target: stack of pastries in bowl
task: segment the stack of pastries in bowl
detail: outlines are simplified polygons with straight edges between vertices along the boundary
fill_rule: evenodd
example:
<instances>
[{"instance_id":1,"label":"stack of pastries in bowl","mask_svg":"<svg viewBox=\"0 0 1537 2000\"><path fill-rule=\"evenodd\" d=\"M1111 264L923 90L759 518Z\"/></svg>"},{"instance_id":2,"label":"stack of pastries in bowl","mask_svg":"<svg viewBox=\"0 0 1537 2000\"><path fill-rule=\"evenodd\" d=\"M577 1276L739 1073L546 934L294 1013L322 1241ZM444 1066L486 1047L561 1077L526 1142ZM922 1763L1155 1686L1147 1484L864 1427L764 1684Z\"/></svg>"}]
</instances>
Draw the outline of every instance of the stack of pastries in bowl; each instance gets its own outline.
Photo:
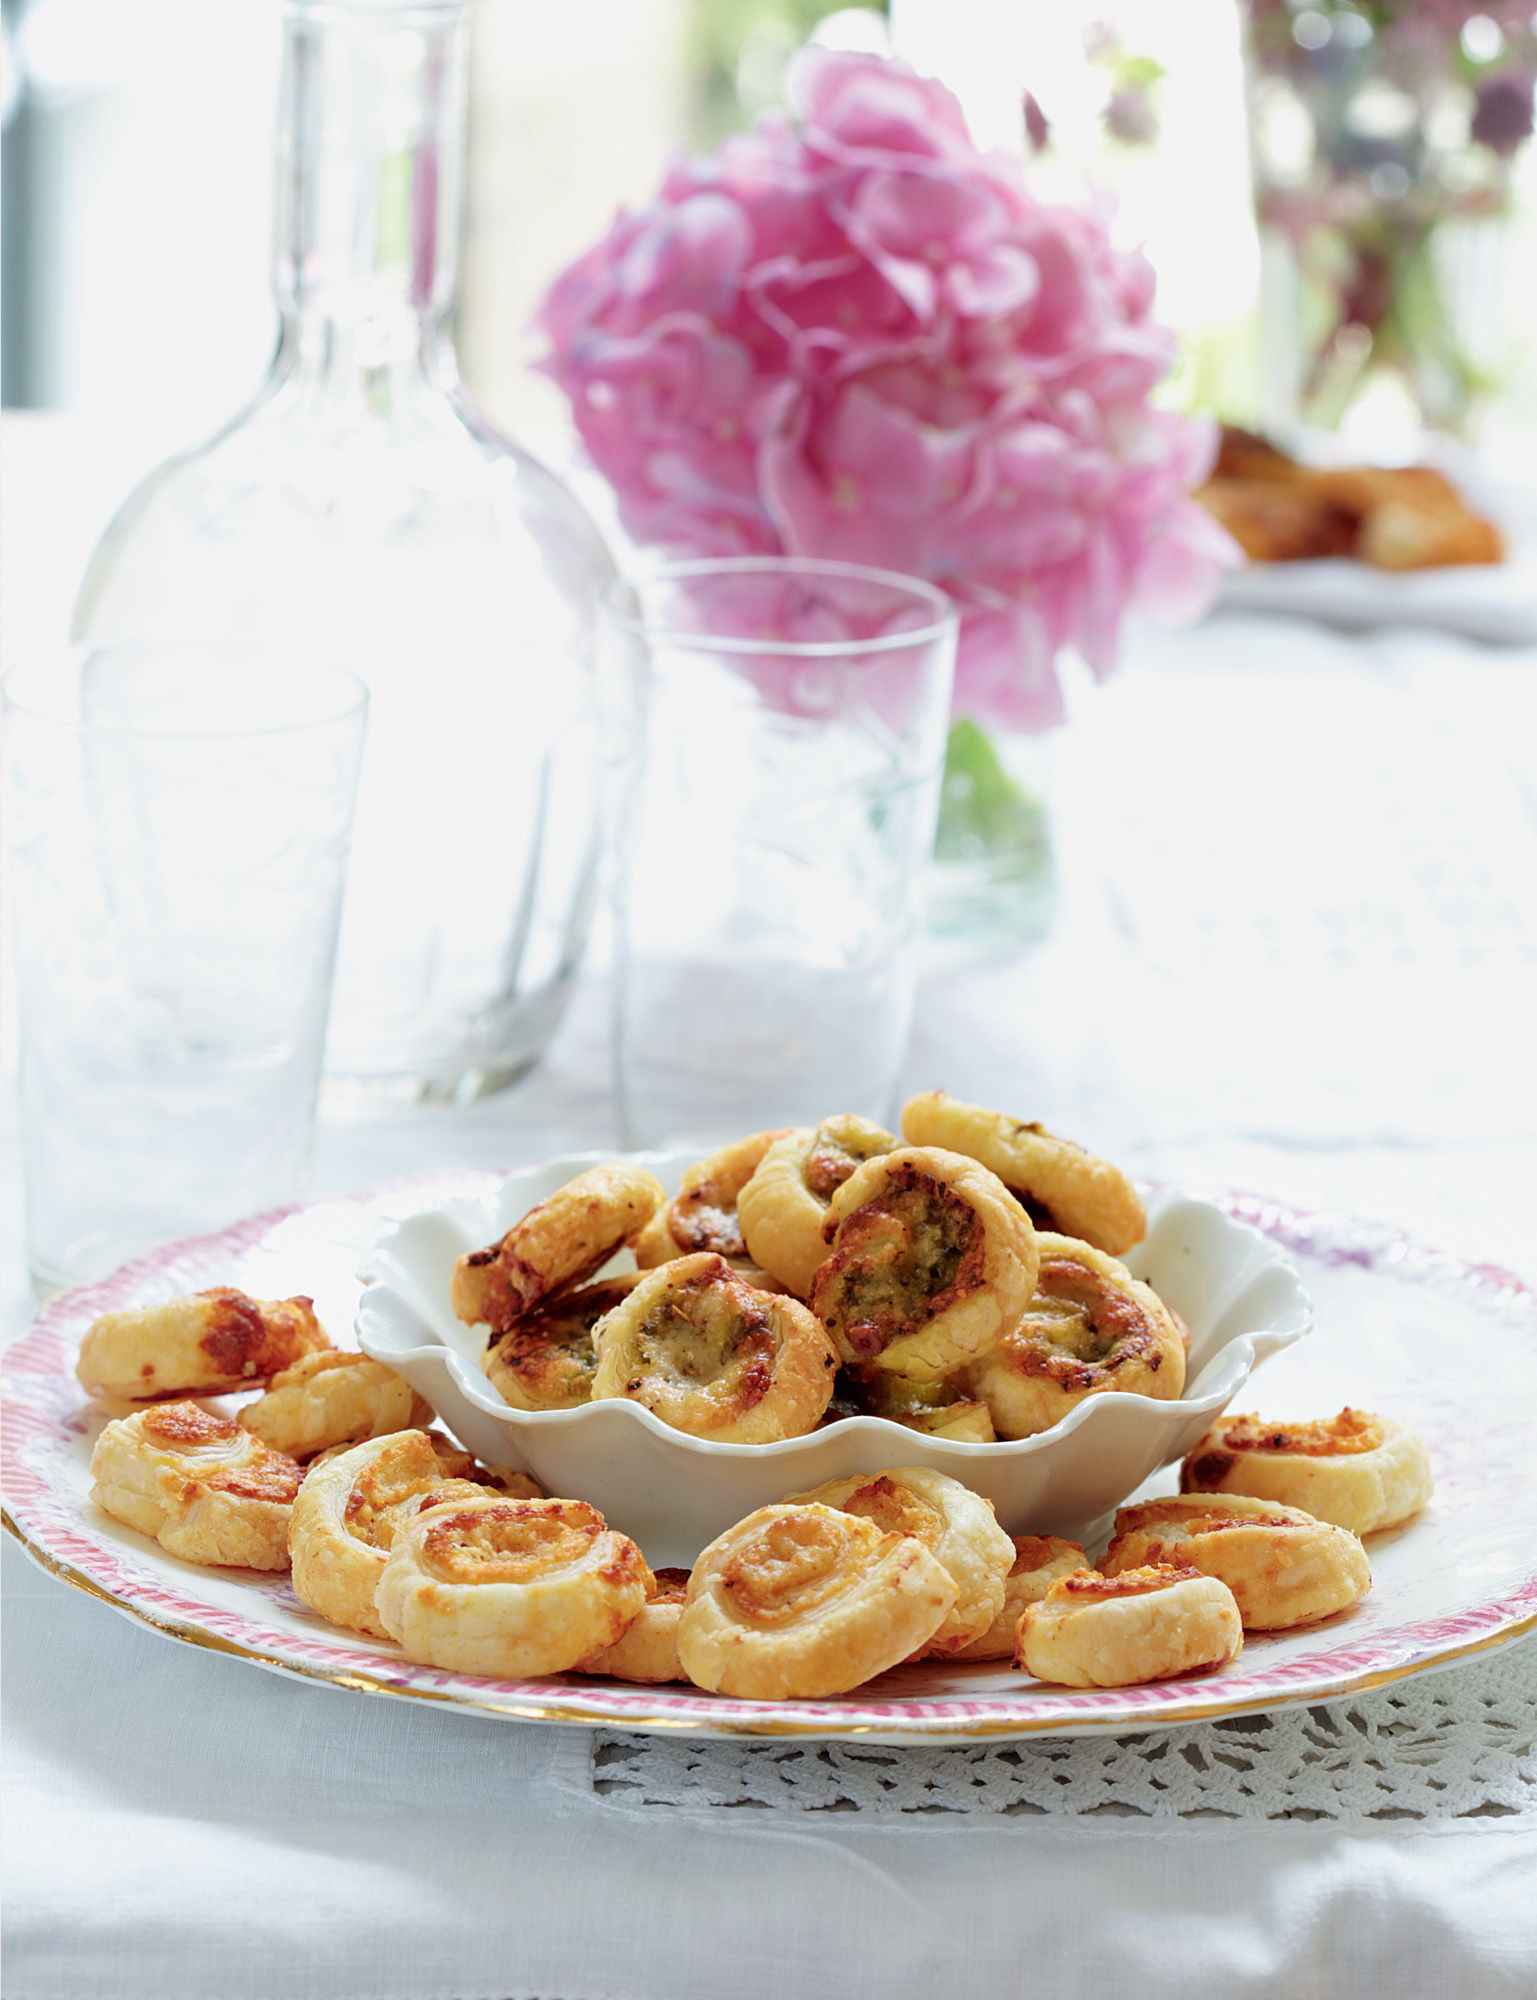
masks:
<instances>
[{"instance_id":1,"label":"stack of pastries in bowl","mask_svg":"<svg viewBox=\"0 0 1537 2000\"><path fill-rule=\"evenodd\" d=\"M567 1410L596 1399L629 1398L678 1430L718 1442L756 1444L803 1436L823 1423L866 1412L963 1443L1025 1438L1049 1429L1086 1396L1107 1390L1177 1401L1185 1384L1185 1338L1175 1315L1118 1260L1145 1232L1143 1205L1125 1174L1044 1128L931 1091L906 1104L900 1137L856 1115L831 1115L819 1125L755 1133L690 1166L672 1200L642 1166L618 1162L584 1172L518 1221L495 1243L460 1258L453 1273L452 1306L462 1321L488 1329L483 1367L504 1400L522 1411ZM590 1280L622 1250L632 1252L637 1270Z\"/></svg>"},{"instance_id":2,"label":"stack of pastries in bowl","mask_svg":"<svg viewBox=\"0 0 1537 2000\"><path fill-rule=\"evenodd\" d=\"M682 1682L748 1701L837 1696L907 1661L1006 1664L1058 1685L1110 1687L1220 1669L1237 1657L1245 1631L1282 1631L1348 1610L1372 1582L1360 1536L1400 1524L1426 1502L1432 1484L1423 1444L1400 1424L1362 1412L1283 1426L1250 1415L1220 1419L1185 1461L1179 1495L1123 1507L1097 1568L1076 1541L1003 1533L990 1502L944 1471L900 1463L789 1492L718 1533L689 1569L652 1569L638 1545L579 1494L548 1495L526 1474L481 1464L433 1428L434 1409L385 1363L333 1347L306 1298L263 1302L222 1288L100 1318L84 1338L76 1373L89 1393L130 1410L107 1421L92 1451L93 1500L183 1561L291 1574L296 1597L325 1620L437 1669L507 1678L580 1672L642 1683ZM1041 1128L928 1092L905 1107L902 1138L851 1115L744 1139L689 1168L671 1202L646 1168L621 1160L583 1172L452 1271L454 1311L486 1331L486 1376L516 1408L542 1412L627 1397L677 1429L721 1442L772 1443L864 1410L962 1442L1035 1436L1083 1397L1112 1389L1171 1400L1182 1393L1185 1357L1179 1322L1117 1259L1143 1234L1142 1204L1123 1173ZM230 1416L209 1399L257 1391ZM598 1275L626 1247L637 1268Z\"/></svg>"}]
</instances>

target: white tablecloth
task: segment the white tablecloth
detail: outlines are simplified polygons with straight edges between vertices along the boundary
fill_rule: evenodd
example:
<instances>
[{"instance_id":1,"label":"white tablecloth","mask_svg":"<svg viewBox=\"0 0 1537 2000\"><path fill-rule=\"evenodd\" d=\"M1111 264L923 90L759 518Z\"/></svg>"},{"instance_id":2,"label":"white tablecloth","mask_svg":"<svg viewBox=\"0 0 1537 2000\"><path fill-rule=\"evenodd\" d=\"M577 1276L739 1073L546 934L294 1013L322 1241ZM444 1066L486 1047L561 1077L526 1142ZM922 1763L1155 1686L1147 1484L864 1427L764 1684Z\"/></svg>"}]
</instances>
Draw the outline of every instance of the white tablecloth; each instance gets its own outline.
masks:
<instances>
[{"instance_id":1,"label":"white tablecloth","mask_svg":"<svg viewBox=\"0 0 1537 2000\"><path fill-rule=\"evenodd\" d=\"M716 2000L719 1995L1110 1993L1184 1997L1194 1985L1244 1996L1507 1996L1537 1991L1537 1817L1524 1776L1439 1816L1420 1790L1409 1804L1321 1818L1126 1816L1128 1812L802 1810L697 1786L664 1804L602 1776L622 1745L302 1685L155 1636L37 1572L6 1548L7 2000ZM1378 1216L1465 1256L1536 1274L1537 1112L1537 657L1400 632L1348 641L1299 624L1224 619L1176 640L1137 635L1122 679L1086 702L1057 759L1063 911L1054 937L1028 959L925 981L906 1080L1034 1115L1152 1177ZM329 1193L440 1165L505 1165L614 1141L601 972L593 969L544 1067L518 1089L477 1106L322 1129L314 1184ZM53 617L42 582L69 567L24 541L29 477L44 521L62 519L34 423L9 468L10 575L33 580L19 622L31 637ZM1513 1772L1530 1772L1537 1644L1525 1641L1498 1702L1463 1668L1441 1678L1488 1718ZM27 1316L13 1145L6 1148L4 1323L13 1336Z\"/></svg>"}]
</instances>

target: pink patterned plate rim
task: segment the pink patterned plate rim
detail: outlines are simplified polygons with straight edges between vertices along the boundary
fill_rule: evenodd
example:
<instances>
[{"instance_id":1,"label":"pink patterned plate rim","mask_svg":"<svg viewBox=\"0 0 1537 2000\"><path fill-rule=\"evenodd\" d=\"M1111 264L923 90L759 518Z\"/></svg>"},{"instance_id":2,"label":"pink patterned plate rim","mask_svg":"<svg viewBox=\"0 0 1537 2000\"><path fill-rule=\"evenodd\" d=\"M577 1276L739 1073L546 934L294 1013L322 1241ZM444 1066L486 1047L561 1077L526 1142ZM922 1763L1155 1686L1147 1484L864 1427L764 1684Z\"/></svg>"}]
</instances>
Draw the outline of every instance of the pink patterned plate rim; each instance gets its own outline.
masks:
<instances>
[{"instance_id":1,"label":"pink patterned plate rim","mask_svg":"<svg viewBox=\"0 0 1537 2000\"><path fill-rule=\"evenodd\" d=\"M7 1526L46 1569L168 1636L282 1672L347 1688L534 1721L706 1736L788 1735L922 1743L1040 1734L1118 1733L1336 1698L1451 1664L1537 1626L1537 1496L1529 1476L1529 1410L1537 1399L1537 1295L1514 1275L1434 1251L1393 1229L1332 1213L1307 1213L1249 1195L1199 1192L1276 1240L1298 1261L1318 1309L1315 1337L1273 1358L1245 1398L1275 1420L1328 1414L1346 1403L1396 1416L1425 1435L1438 1478L1432 1505L1403 1530L1369 1539L1375 1588L1355 1611L1302 1632L1251 1637L1234 1665L1214 1676L1109 1691L1050 1688L1008 1668L927 1664L898 1669L840 1699L749 1703L686 1687L640 1688L573 1676L507 1682L411 1666L396 1649L331 1628L296 1600L286 1577L194 1568L98 1510L89 1499L88 1454L103 1419L75 1383L72 1364L81 1333L98 1313L228 1281L265 1297L307 1291L337 1340L350 1339L358 1260L379 1233L432 1201L482 1192L502 1177L472 1171L418 1177L355 1196L318 1200L253 1218L216 1235L165 1246L100 1283L56 1298L4 1356L7 1413L0 1458ZM1173 1490L1169 1469L1149 1480L1146 1492Z\"/></svg>"}]
</instances>

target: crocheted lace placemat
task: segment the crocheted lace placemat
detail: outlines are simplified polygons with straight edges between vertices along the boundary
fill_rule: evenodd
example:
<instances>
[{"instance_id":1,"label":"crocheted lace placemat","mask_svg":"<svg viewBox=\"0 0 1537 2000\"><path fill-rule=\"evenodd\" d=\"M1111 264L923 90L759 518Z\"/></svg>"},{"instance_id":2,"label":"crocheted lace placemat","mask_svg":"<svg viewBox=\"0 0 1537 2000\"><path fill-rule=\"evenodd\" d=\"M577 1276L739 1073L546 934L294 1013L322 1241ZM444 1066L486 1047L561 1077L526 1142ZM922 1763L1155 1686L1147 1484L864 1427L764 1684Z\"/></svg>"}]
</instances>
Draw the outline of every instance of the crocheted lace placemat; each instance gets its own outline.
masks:
<instances>
[{"instance_id":1,"label":"crocheted lace placemat","mask_svg":"<svg viewBox=\"0 0 1537 2000\"><path fill-rule=\"evenodd\" d=\"M1123 1737L1051 1737L940 1747L887 1747L865 1743L693 1741L595 1731L591 1754L592 1791L612 1806L632 1810L724 1808L809 1814L1044 1815L1418 1822L1503 1817L1537 1811L1537 1642L1527 1640L1484 1660L1342 1701Z\"/></svg>"}]
</instances>

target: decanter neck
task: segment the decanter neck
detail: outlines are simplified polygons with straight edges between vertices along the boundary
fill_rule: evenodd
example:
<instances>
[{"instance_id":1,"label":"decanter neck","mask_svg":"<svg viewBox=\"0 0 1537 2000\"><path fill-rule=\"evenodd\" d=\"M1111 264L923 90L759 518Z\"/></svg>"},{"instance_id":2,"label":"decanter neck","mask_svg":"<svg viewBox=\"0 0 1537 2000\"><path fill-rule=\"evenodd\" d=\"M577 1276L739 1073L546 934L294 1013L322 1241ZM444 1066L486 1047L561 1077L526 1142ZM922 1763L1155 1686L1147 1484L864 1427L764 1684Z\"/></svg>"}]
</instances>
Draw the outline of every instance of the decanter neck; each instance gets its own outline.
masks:
<instances>
[{"instance_id":1,"label":"decanter neck","mask_svg":"<svg viewBox=\"0 0 1537 2000\"><path fill-rule=\"evenodd\" d=\"M465 119L466 39L462 0L289 0L275 163L274 291L282 322L281 351L290 369L387 368L434 348L453 298Z\"/></svg>"}]
</instances>

